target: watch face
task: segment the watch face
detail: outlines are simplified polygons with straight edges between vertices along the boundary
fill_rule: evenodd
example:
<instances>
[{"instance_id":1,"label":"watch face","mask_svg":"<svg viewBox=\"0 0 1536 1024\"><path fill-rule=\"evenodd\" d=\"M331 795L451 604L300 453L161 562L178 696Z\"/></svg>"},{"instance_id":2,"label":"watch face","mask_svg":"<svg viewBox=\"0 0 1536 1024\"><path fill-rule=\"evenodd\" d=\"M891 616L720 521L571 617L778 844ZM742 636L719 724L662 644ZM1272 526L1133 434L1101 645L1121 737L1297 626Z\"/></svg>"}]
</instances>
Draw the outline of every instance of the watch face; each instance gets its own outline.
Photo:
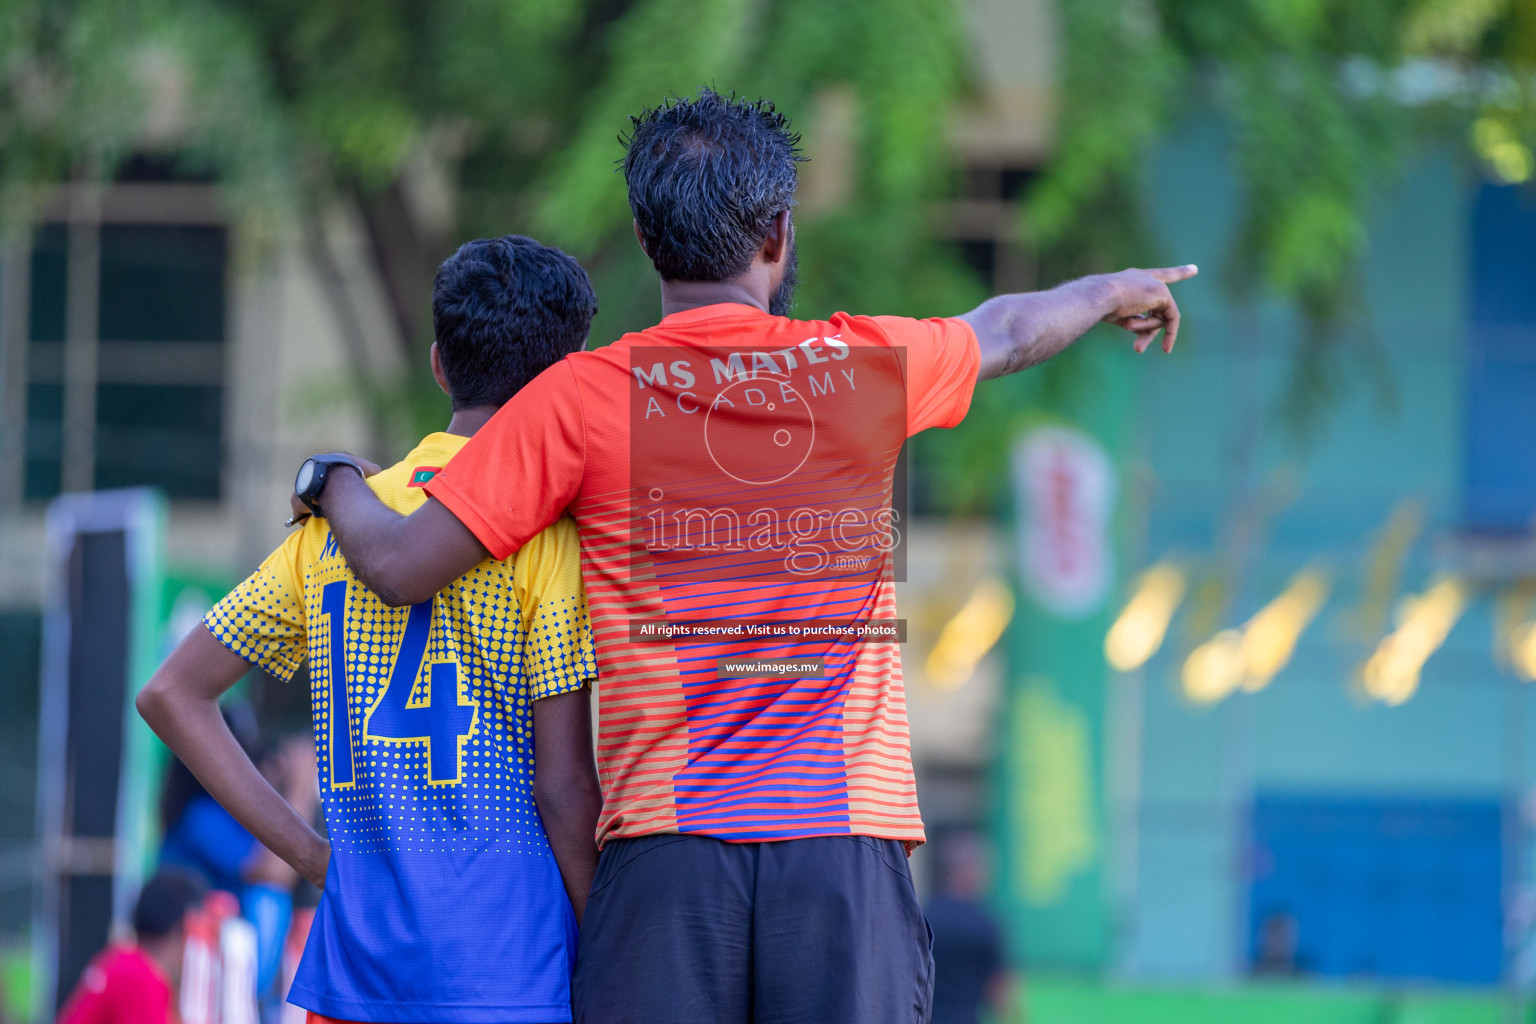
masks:
<instances>
[{"instance_id":1,"label":"watch face","mask_svg":"<svg viewBox=\"0 0 1536 1024\"><path fill-rule=\"evenodd\" d=\"M307 493L316 473L316 462L312 459L306 459L298 473L295 484L295 492L302 495Z\"/></svg>"}]
</instances>

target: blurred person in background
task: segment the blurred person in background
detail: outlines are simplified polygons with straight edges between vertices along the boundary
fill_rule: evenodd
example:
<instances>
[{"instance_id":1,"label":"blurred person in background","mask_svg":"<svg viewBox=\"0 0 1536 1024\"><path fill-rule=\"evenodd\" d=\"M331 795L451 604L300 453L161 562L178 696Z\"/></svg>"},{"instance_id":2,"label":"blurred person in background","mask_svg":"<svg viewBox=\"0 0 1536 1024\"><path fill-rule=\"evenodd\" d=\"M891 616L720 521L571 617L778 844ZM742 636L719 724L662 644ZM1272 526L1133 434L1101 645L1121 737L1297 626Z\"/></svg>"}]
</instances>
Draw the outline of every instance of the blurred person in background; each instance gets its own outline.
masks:
<instances>
[{"instance_id":1,"label":"blurred person in background","mask_svg":"<svg viewBox=\"0 0 1536 1024\"><path fill-rule=\"evenodd\" d=\"M243 916L255 926L257 938L257 995L269 1015L281 1003L280 980L283 952L293 916L293 892L301 876L289 865L258 842L252 834L212 797L181 759L172 757L161 792L161 812L164 835L159 859L162 866L175 866L200 875L211 887L237 896ZM221 705L221 716L243 751L258 765L263 776L304 819L314 821L319 803L314 745L311 737L290 736L265 749L258 743L255 717L246 703L234 702Z\"/></svg>"},{"instance_id":2,"label":"blurred person in background","mask_svg":"<svg viewBox=\"0 0 1536 1024\"><path fill-rule=\"evenodd\" d=\"M253 841L253 850L245 866L246 887L240 894L242 915L255 926L257 937L257 979L258 995L264 1020L275 1021L280 1016L287 992L283 974L283 957L294 924L295 892L310 885L293 867L266 847ZM313 738L308 735L289 735L278 740L257 762L262 774L306 821L316 822L319 809L317 762Z\"/></svg>"},{"instance_id":3,"label":"blurred person in background","mask_svg":"<svg viewBox=\"0 0 1536 1024\"><path fill-rule=\"evenodd\" d=\"M323 892L288 999L318 1019L461 1024L508 1021L552 1024L569 1021L576 932L596 865L595 829L601 800L593 757L588 690L595 668L574 524L561 520L506 561L486 560L465 578L407 609L392 610L357 582L317 506L314 515L185 638L137 698L141 714L234 818ZM550 364L585 345L597 302L586 274L572 257L522 236L467 242L441 266L434 282L432 372L453 403L447 430L427 436L403 461L371 478L382 499L405 513L421 505L426 484L513 394ZM290 681L307 657L328 843L265 779L219 715L217 701L253 664ZM311 463L313 475L364 473L356 462Z\"/></svg>"},{"instance_id":4,"label":"blurred person in background","mask_svg":"<svg viewBox=\"0 0 1536 1024\"><path fill-rule=\"evenodd\" d=\"M164 837L159 856L162 865L182 867L201 875L211 887L240 895L253 883L288 891L298 880L297 872L260 846L253 836L215 800L180 759L172 757L161 791L160 810ZM243 703L220 705L224 721L244 751L260 768L263 775L301 815L312 818L319 807L313 740L304 736L285 737L267 749L257 741L254 716Z\"/></svg>"},{"instance_id":5,"label":"blurred person in background","mask_svg":"<svg viewBox=\"0 0 1536 1024\"><path fill-rule=\"evenodd\" d=\"M1300 952L1300 932L1299 923L1295 916L1284 910L1273 910L1264 916L1260 923L1252 970L1254 975L1274 979L1299 977L1304 970Z\"/></svg>"},{"instance_id":6,"label":"blurred person in background","mask_svg":"<svg viewBox=\"0 0 1536 1024\"><path fill-rule=\"evenodd\" d=\"M938 841L939 876L936 895L926 904L925 913L933 934L935 977L932 1024L979 1024L990 1015L1001 1020L1013 997L999 919L986 904L986 896L990 886L990 865L987 848L979 835L958 831Z\"/></svg>"},{"instance_id":7,"label":"blurred person in background","mask_svg":"<svg viewBox=\"0 0 1536 1024\"><path fill-rule=\"evenodd\" d=\"M185 870L163 867L143 885L132 917L134 942L110 947L91 961L60 1013L58 1024L175 1024L178 1018L176 1010L186 938L185 919L201 902L207 890L201 878Z\"/></svg>"},{"instance_id":8,"label":"blurred person in background","mask_svg":"<svg viewBox=\"0 0 1536 1024\"><path fill-rule=\"evenodd\" d=\"M201 877L212 888L238 894L244 886L244 866L257 844L251 834L208 794L203 786L181 760L173 756L167 767L160 795L160 811L163 837L159 857L161 865L180 867ZM256 721L248 706L238 701L223 703L219 709L226 726L249 757L259 761Z\"/></svg>"}]
</instances>

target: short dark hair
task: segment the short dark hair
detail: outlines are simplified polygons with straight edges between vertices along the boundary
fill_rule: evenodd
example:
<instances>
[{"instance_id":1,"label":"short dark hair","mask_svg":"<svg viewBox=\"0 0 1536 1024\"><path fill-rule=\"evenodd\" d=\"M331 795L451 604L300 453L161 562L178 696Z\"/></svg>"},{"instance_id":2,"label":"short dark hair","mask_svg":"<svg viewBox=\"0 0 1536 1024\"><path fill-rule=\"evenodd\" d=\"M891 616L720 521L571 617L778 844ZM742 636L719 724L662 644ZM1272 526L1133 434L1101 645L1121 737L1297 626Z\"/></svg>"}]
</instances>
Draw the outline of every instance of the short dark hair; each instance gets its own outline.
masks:
<instances>
[{"instance_id":1,"label":"short dark hair","mask_svg":"<svg viewBox=\"0 0 1536 1024\"><path fill-rule=\"evenodd\" d=\"M645 249L663 280L724 282L746 271L776 216L794 205L800 137L770 101L725 97L705 87L694 100L676 98L633 117L623 165L630 205Z\"/></svg>"},{"instance_id":2,"label":"short dark hair","mask_svg":"<svg viewBox=\"0 0 1536 1024\"><path fill-rule=\"evenodd\" d=\"M164 937L182 925L187 912L200 904L207 893L207 886L199 876L181 869L161 868L142 887L132 918L132 927L140 940Z\"/></svg>"},{"instance_id":3,"label":"short dark hair","mask_svg":"<svg viewBox=\"0 0 1536 1024\"><path fill-rule=\"evenodd\" d=\"M468 241L442 263L434 279L432 326L454 409L483 405L499 406L550 365L584 346L598 302L585 269L566 253L521 235Z\"/></svg>"}]
</instances>

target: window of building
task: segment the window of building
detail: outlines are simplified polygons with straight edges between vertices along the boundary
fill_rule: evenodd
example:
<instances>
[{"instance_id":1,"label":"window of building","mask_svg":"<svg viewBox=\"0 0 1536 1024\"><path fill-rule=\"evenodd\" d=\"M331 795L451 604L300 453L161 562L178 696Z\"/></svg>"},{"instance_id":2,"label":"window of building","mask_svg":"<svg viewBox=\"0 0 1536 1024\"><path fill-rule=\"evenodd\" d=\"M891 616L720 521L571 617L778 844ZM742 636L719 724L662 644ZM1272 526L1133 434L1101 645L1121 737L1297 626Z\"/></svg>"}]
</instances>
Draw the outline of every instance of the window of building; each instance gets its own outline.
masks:
<instances>
[{"instance_id":1,"label":"window of building","mask_svg":"<svg viewBox=\"0 0 1536 1024\"><path fill-rule=\"evenodd\" d=\"M991 163L971 163L963 168L959 180L959 196L951 204L943 220L943 230L948 239L955 243L962 261L972 270L986 289L995 293L1026 290L1037 286L1035 261L1020 241L1019 225L1022 205L1026 200L1029 187L1039 174L1035 168Z\"/></svg>"},{"instance_id":2,"label":"window of building","mask_svg":"<svg viewBox=\"0 0 1536 1024\"><path fill-rule=\"evenodd\" d=\"M1536 201L1526 188L1488 185L1481 187L1473 211L1467 378L1467 438L1464 510L1466 526L1475 532L1504 533L1531 530L1536 510L1536 428L1536 309Z\"/></svg>"},{"instance_id":3,"label":"window of building","mask_svg":"<svg viewBox=\"0 0 1536 1024\"><path fill-rule=\"evenodd\" d=\"M1500 980L1503 964L1503 810L1498 800L1391 799L1259 794L1253 806L1253 861L1248 918L1248 958L1254 972L1274 976L1312 975L1344 979L1373 977L1488 985Z\"/></svg>"},{"instance_id":4,"label":"window of building","mask_svg":"<svg viewBox=\"0 0 1536 1024\"><path fill-rule=\"evenodd\" d=\"M27 500L43 500L83 485L101 489L145 485L160 487L174 499L213 500L220 498L224 429L227 237L223 226L201 224L137 223L113 220L87 229L49 222L35 231L31 258L23 490ZM88 246L90 267L71 266L70 245ZM75 339L68 328L71 314L95 321ZM71 295L71 281L94 284L94 295Z\"/></svg>"}]
</instances>

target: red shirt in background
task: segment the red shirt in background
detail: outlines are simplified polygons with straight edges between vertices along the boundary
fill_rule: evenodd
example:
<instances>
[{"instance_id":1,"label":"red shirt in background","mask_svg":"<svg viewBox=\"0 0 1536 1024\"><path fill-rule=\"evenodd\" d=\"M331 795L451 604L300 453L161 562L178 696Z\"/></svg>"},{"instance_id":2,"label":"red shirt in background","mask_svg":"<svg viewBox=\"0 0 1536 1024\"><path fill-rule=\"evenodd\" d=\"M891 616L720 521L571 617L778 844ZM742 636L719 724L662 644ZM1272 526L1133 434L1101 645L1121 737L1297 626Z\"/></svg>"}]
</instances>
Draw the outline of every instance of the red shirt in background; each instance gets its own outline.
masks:
<instances>
[{"instance_id":1,"label":"red shirt in background","mask_svg":"<svg viewBox=\"0 0 1536 1024\"><path fill-rule=\"evenodd\" d=\"M59 1017L59 1024L177 1024L170 984L154 961L137 946L115 946L98 955L88 966Z\"/></svg>"}]
</instances>

